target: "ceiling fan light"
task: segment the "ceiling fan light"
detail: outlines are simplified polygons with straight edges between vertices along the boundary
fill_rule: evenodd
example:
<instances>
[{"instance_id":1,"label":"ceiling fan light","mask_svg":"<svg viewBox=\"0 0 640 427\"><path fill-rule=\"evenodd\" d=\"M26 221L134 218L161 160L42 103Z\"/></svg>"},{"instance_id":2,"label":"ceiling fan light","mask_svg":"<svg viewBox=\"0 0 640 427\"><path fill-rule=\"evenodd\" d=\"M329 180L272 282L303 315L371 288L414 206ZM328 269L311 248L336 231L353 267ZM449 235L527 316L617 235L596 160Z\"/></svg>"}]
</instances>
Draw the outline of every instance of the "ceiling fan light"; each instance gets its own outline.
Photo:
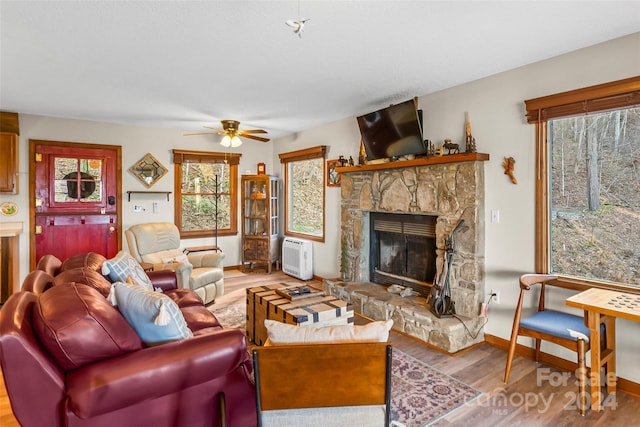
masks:
<instances>
[{"instance_id":1,"label":"ceiling fan light","mask_svg":"<svg viewBox=\"0 0 640 427\"><path fill-rule=\"evenodd\" d=\"M221 139L220 144L224 147L230 147L232 144L232 140L230 136L228 135L226 135Z\"/></svg>"},{"instance_id":2,"label":"ceiling fan light","mask_svg":"<svg viewBox=\"0 0 640 427\"><path fill-rule=\"evenodd\" d=\"M242 140L237 136L233 136L230 141L231 148L232 147L238 147L242 145Z\"/></svg>"}]
</instances>

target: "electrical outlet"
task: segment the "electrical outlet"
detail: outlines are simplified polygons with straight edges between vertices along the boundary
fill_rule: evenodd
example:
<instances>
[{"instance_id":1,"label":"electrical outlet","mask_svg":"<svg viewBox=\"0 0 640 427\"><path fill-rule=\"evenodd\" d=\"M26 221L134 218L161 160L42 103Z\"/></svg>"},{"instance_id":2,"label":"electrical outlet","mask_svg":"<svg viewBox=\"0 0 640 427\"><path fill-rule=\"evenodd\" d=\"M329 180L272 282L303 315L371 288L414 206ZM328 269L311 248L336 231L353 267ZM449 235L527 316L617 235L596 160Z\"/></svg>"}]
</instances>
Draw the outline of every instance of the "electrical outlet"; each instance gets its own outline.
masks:
<instances>
[{"instance_id":1,"label":"electrical outlet","mask_svg":"<svg viewBox=\"0 0 640 427\"><path fill-rule=\"evenodd\" d=\"M500 292L496 290L492 290L489 292L490 300L490 301L496 304L500 304Z\"/></svg>"}]
</instances>

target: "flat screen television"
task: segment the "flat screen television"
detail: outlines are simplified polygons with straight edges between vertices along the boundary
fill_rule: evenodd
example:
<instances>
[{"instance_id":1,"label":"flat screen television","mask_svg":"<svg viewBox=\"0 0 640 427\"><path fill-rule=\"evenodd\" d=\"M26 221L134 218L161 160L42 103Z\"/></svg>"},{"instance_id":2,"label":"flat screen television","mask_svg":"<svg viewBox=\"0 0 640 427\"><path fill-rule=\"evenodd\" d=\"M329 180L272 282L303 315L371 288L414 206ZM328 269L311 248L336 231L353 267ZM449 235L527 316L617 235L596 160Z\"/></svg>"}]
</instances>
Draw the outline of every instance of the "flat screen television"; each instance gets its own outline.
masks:
<instances>
[{"instance_id":1,"label":"flat screen television","mask_svg":"<svg viewBox=\"0 0 640 427\"><path fill-rule=\"evenodd\" d=\"M425 155L427 151L423 139L421 125L418 112L412 99L356 118L359 126L368 161L386 158L396 158L408 155Z\"/></svg>"}]
</instances>

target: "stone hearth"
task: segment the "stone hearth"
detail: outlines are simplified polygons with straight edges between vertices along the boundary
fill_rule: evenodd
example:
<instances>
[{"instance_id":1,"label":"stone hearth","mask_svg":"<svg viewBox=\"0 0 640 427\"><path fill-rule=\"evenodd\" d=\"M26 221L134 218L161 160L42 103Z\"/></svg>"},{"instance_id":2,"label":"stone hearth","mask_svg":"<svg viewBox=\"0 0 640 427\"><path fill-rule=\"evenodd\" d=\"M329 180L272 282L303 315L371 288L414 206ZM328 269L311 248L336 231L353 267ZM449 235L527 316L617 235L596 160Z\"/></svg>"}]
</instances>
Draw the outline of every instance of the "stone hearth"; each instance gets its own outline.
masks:
<instances>
[{"instance_id":1,"label":"stone hearth","mask_svg":"<svg viewBox=\"0 0 640 427\"><path fill-rule=\"evenodd\" d=\"M338 168L341 173L341 220L342 264L345 268L345 284L332 286L331 294L351 301L358 312L376 320L393 319L395 328L428 342L448 352L453 353L484 339L482 331L473 339L466 332L460 318L473 333L484 318L479 318L479 310L484 294L484 161L490 157L485 154L465 153L456 155L357 167ZM456 234L455 252L450 272L451 299L455 302L457 318L438 318L431 313L424 297L402 297L386 292L386 287L370 283L370 219L370 212L378 212L436 216L436 278L441 274L445 260L445 241L460 220L464 220L466 229Z\"/></svg>"},{"instance_id":2,"label":"stone hearth","mask_svg":"<svg viewBox=\"0 0 640 427\"><path fill-rule=\"evenodd\" d=\"M387 292L387 286L367 283L344 282L338 279L324 279L323 288L326 294L334 296L353 305L355 312L365 317L376 320L384 320L391 319L395 322L393 328L423 341L449 353L454 353L484 340L483 335L479 330L486 318L480 317L470 318L463 316L444 318L438 318L431 313L424 297L416 296L403 297Z\"/></svg>"}]
</instances>

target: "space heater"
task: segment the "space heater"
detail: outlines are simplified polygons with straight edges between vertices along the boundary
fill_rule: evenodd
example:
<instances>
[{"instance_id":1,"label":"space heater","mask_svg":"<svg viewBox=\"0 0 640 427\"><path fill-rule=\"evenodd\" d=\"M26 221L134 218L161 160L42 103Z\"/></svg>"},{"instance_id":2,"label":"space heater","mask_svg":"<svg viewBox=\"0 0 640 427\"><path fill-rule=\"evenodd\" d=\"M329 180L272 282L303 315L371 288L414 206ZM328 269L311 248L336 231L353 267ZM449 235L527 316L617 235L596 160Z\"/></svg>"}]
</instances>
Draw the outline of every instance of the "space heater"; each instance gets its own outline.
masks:
<instances>
[{"instance_id":1,"label":"space heater","mask_svg":"<svg viewBox=\"0 0 640 427\"><path fill-rule=\"evenodd\" d=\"M302 280L310 280L313 276L313 267L312 242L295 238L287 237L283 240L282 249L282 271L287 274Z\"/></svg>"}]
</instances>

